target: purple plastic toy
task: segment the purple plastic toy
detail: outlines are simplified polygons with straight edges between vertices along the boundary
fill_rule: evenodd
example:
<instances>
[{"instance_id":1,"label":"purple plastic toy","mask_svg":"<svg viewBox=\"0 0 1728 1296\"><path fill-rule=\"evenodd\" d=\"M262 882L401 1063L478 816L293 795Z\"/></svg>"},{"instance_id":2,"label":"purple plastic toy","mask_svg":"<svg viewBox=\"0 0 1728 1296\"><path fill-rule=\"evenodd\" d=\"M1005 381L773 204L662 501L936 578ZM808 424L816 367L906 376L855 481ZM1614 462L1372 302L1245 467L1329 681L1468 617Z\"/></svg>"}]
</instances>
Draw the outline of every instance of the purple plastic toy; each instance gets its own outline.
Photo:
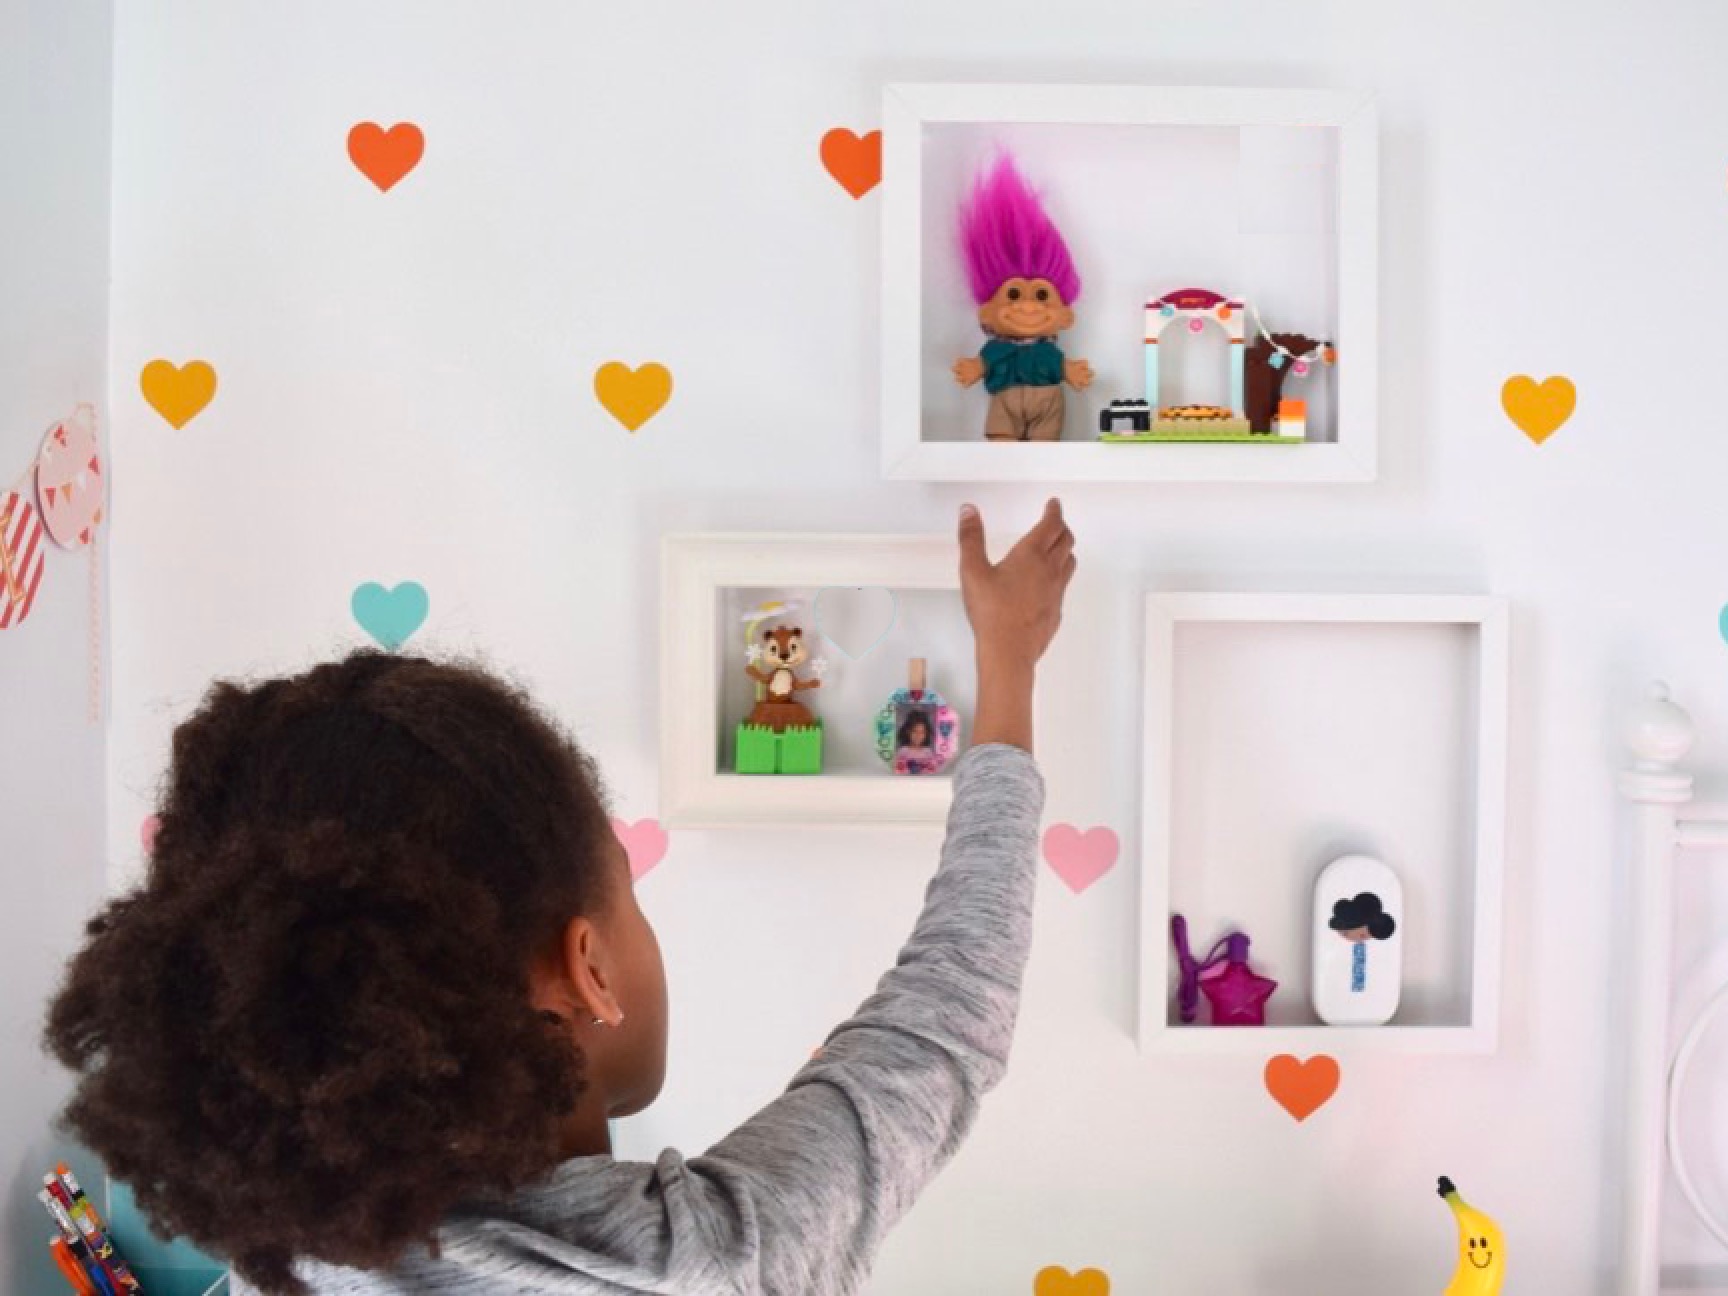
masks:
<instances>
[{"instance_id":1,"label":"purple plastic toy","mask_svg":"<svg viewBox=\"0 0 1728 1296\"><path fill-rule=\"evenodd\" d=\"M1266 1002L1277 987L1277 981L1254 973L1248 963L1249 937L1242 932L1232 932L1214 945L1204 961L1195 961L1188 943L1186 919L1178 913L1172 917L1172 933L1180 968L1178 999L1180 1021L1191 1024L1196 1018L1199 996L1203 991L1211 1007L1211 1024L1216 1026L1237 1025L1264 1025Z\"/></svg>"}]
</instances>

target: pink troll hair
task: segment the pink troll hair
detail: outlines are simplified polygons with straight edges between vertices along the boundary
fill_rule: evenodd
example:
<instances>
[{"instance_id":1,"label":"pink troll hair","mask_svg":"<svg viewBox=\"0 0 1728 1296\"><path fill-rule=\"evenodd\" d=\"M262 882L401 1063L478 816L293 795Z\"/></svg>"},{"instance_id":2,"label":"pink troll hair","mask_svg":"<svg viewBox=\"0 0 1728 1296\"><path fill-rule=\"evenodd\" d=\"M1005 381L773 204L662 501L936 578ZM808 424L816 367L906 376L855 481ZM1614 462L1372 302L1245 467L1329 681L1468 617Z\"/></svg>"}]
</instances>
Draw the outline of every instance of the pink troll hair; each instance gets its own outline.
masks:
<instances>
[{"instance_id":1,"label":"pink troll hair","mask_svg":"<svg viewBox=\"0 0 1728 1296\"><path fill-rule=\"evenodd\" d=\"M1068 305L1074 303L1082 286L1065 242L1039 200L1019 172L1010 153L1003 152L990 169L981 174L960 213L960 234L973 296L980 305L988 301L1005 281L1014 277L1047 279Z\"/></svg>"}]
</instances>

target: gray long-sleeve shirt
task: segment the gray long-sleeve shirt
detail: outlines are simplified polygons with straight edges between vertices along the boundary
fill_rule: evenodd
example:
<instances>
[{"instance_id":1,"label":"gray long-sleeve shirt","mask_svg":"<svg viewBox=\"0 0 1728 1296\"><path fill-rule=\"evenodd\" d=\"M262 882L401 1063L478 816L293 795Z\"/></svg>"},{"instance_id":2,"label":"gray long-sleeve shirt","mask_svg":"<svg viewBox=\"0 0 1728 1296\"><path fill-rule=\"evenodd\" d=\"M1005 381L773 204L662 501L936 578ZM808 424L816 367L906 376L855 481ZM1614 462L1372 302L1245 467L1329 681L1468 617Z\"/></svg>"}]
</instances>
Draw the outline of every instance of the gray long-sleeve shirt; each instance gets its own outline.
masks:
<instances>
[{"instance_id":1,"label":"gray long-sleeve shirt","mask_svg":"<svg viewBox=\"0 0 1728 1296\"><path fill-rule=\"evenodd\" d=\"M302 1261L299 1270L316 1292L330 1296L385 1296L398 1293L567 1293L573 1296L843 1296L860 1291L885 1235L954 1154L976 1121L982 1096L1005 1074L1030 944L1043 781L1031 756L1015 746L988 744L968 750L957 764L943 853L912 934L872 995L833 1032L782 1094L702 1155L687 1159L668 1148L653 1162L623 1162L602 1153L563 1161L546 1178L494 1208L454 1211L439 1230L440 1258L416 1249L390 1273L371 1273Z\"/></svg>"}]
</instances>

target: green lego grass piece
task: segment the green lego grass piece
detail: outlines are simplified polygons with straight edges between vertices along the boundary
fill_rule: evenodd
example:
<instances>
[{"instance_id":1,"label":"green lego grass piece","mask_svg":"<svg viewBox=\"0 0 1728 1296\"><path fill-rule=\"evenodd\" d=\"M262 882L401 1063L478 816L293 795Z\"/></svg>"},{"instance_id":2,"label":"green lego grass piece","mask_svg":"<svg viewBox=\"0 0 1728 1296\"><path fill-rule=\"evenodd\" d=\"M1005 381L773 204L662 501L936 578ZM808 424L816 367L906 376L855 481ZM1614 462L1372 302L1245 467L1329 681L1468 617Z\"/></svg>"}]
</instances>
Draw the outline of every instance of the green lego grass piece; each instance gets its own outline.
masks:
<instances>
[{"instance_id":1,"label":"green lego grass piece","mask_svg":"<svg viewBox=\"0 0 1728 1296\"><path fill-rule=\"evenodd\" d=\"M818 774L822 772L823 730L820 721L814 726L790 728L778 735L768 726L740 723L735 730L735 772L742 774Z\"/></svg>"},{"instance_id":2,"label":"green lego grass piece","mask_svg":"<svg viewBox=\"0 0 1728 1296\"><path fill-rule=\"evenodd\" d=\"M735 740L735 772L742 774L771 774L776 772L777 738L769 727L740 724L736 727Z\"/></svg>"},{"instance_id":3,"label":"green lego grass piece","mask_svg":"<svg viewBox=\"0 0 1728 1296\"><path fill-rule=\"evenodd\" d=\"M819 774L822 770L823 746L823 732L819 722L816 726L788 728L780 737L779 773L787 774Z\"/></svg>"},{"instance_id":4,"label":"green lego grass piece","mask_svg":"<svg viewBox=\"0 0 1728 1296\"><path fill-rule=\"evenodd\" d=\"M823 770L823 721L792 728L778 734L764 724L740 724L736 730L732 770L741 774L821 774Z\"/></svg>"}]
</instances>

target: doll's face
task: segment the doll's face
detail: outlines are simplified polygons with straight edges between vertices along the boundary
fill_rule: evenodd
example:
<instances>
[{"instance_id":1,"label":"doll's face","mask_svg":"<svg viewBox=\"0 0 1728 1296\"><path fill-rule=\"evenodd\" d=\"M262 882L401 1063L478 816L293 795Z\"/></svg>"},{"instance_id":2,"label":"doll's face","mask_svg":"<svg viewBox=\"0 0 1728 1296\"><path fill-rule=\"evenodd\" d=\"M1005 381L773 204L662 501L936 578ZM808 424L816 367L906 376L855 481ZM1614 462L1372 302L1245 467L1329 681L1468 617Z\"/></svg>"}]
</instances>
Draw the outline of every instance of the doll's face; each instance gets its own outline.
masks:
<instances>
[{"instance_id":1,"label":"doll's face","mask_svg":"<svg viewBox=\"0 0 1728 1296\"><path fill-rule=\"evenodd\" d=\"M1072 327L1075 314L1049 281L1041 278L1028 279L1016 277L1005 281L990 300L979 307L979 320L987 330L1000 336L1015 338L1033 338L1053 335Z\"/></svg>"},{"instance_id":2,"label":"doll's face","mask_svg":"<svg viewBox=\"0 0 1728 1296\"><path fill-rule=\"evenodd\" d=\"M908 726L908 735L910 746L921 747L926 744L928 737L928 727L923 721L915 720Z\"/></svg>"}]
</instances>

